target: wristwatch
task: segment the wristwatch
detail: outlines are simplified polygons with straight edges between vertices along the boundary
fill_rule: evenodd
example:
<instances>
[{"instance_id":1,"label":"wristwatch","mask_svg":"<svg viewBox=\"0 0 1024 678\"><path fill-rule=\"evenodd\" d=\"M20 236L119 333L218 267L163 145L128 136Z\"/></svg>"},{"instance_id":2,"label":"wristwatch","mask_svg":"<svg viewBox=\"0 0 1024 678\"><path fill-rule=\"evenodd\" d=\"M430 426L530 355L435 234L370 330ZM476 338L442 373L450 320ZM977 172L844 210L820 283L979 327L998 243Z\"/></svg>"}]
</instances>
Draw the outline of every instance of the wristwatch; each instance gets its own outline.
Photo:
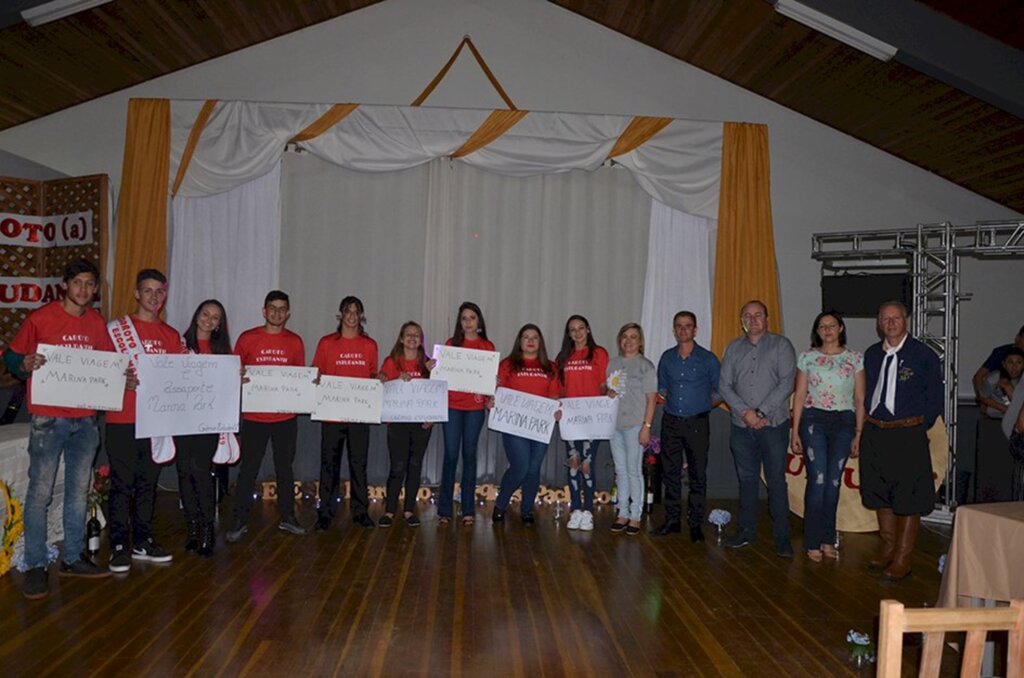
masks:
<instances>
[{"instance_id":1,"label":"wristwatch","mask_svg":"<svg viewBox=\"0 0 1024 678\"><path fill-rule=\"evenodd\" d=\"M764 419L768 416L765 413L758 408L754 411L758 419Z\"/></svg>"}]
</instances>

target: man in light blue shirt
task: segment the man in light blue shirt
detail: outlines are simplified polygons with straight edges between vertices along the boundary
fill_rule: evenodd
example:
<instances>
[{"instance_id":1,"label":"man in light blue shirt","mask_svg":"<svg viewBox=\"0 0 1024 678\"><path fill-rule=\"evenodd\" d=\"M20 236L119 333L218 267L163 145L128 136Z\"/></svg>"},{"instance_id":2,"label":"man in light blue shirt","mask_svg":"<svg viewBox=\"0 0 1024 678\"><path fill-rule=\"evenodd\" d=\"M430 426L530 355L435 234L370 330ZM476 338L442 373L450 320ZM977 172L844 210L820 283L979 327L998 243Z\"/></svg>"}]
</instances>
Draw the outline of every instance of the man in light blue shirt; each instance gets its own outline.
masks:
<instances>
[{"instance_id":1,"label":"man in light blue shirt","mask_svg":"<svg viewBox=\"0 0 1024 678\"><path fill-rule=\"evenodd\" d=\"M709 441L708 413L720 402L717 398L720 365L716 356L696 343L697 326L695 313L680 310L673 319L673 332L678 344L663 353L658 364L658 393L665 404L661 429L661 461L665 491L665 520L657 534L664 535L681 531L681 472L685 454L689 481L689 489L687 513L691 542L704 542L702 524L704 519Z\"/></svg>"},{"instance_id":2,"label":"man in light blue shirt","mask_svg":"<svg viewBox=\"0 0 1024 678\"><path fill-rule=\"evenodd\" d=\"M790 426L790 397L794 389L796 358L793 346L785 337L767 332L768 310L763 302L752 300L742 306L741 320L745 335L729 343L723 358L718 391L731 409L730 447L733 453L740 488L740 506L737 534L725 543L732 548L744 547L756 539L759 476L762 464L767 485L776 553L781 557L794 556L790 541L788 493L785 478Z\"/></svg>"}]
</instances>

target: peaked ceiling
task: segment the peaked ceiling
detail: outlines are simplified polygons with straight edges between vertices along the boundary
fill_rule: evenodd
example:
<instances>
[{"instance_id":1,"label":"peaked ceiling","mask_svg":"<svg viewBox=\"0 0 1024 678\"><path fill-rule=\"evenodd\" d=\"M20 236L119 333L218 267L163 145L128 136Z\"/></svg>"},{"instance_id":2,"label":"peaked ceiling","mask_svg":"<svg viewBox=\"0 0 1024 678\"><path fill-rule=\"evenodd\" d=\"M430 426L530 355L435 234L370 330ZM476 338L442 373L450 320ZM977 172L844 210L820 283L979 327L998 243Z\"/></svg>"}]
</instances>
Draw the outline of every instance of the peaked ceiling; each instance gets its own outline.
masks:
<instances>
[{"instance_id":1,"label":"peaked ceiling","mask_svg":"<svg viewBox=\"0 0 1024 678\"><path fill-rule=\"evenodd\" d=\"M560 6L899 157L1017 211L1024 212L1024 119L1013 114L1023 82L1006 82L1007 99L987 95L983 87L973 87L969 77L945 78L918 62L879 61L777 13L767 0L548 0ZM41 3L37 0L4 0L0 13L0 120L1 130L362 8L381 0L118 0L36 28L18 21L17 10ZM1024 46L1024 3L1011 0L902 0L902 5L914 5L998 40L1016 64Z\"/></svg>"}]
</instances>

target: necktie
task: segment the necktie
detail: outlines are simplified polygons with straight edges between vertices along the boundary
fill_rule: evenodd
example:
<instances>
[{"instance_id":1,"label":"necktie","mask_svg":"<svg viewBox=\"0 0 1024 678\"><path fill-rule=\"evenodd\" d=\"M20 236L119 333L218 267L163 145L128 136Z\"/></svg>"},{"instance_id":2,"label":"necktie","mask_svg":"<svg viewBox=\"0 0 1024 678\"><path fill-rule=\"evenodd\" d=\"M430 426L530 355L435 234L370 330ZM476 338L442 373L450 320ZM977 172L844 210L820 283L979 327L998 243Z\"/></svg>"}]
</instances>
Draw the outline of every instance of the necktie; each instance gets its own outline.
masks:
<instances>
[{"instance_id":1,"label":"necktie","mask_svg":"<svg viewBox=\"0 0 1024 678\"><path fill-rule=\"evenodd\" d=\"M882 388L880 398L880 404L884 405L890 412L890 414L895 414L894 410L895 406L894 402L892 408L889 407L888 393L889 385L889 373L896 354L889 354L885 359L881 377L882 383Z\"/></svg>"}]
</instances>

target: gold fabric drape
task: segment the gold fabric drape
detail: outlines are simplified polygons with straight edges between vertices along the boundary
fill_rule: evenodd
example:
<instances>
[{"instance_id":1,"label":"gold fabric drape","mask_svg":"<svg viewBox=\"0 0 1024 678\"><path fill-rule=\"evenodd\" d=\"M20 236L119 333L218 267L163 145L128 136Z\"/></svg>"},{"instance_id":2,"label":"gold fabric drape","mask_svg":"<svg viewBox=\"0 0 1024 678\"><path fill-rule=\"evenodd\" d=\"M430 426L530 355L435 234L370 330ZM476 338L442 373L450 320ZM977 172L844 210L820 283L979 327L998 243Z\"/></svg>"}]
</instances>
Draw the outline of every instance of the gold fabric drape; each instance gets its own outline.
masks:
<instances>
[{"instance_id":1,"label":"gold fabric drape","mask_svg":"<svg viewBox=\"0 0 1024 678\"><path fill-rule=\"evenodd\" d=\"M170 102L165 99L131 99L129 103L118 213L117 239L115 253L115 274L111 312L114 317L130 312L134 309L134 279L138 270L149 267L165 270L167 263L167 212L170 145Z\"/></svg>"},{"instance_id":2,"label":"gold fabric drape","mask_svg":"<svg viewBox=\"0 0 1024 678\"><path fill-rule=\"evenodd\" d=\"M608 155L608 159L630 152L649 140L674 120L671 118L643 116L638 116L633 118L627 127L622 133Z\"/></svg>"},{"instance_id":3,"label":"gold fabric drape","mask_svg":"<svg viewBox=\"0 0 1024 678\"><path fill-rule=\"evenodd\" d=\"M460 148L451 154L451 158L459 158L469 154L487 145L505 133L527 115L527 111L517 110L494 110L488 117Z\"/></svg>"},{"instance_id":4,"label":"gold fabric drape","mask_svg":"<svg viewBox=\"0 0 1024 678\"><path fill-rule=\"evenodd\" d=\"M770 164L767 125L725 122L724 130L713 302L713 334L710 348L721 358L727 344L741 333L740 308L744 302L754 299L764 302L768 309L769 331L778 333L782 331L780 300L770 200Z\"/></svg>"},{"instance_id":5,"label":"gold fabric drape","mask_svg":"<svg viewBox=\"0 0 1024 678\"><path fill-rule=\"evenodd\" d=\"M175 178L171 193L172 197L176 196L189 166L203 129L204 129L217 104L217 100L206 100L203 105L190 131Z\"/></svg>"},{"instance_id":6,"label":"gold fabric drape","mask_svg":"<svg viewBox=\"0 0 1024 678\"><path fill-rule=\"evenodd\" d=\"M335 104L323 115L289 140L292 143L307 141L316 138L345 118L357 108L359 104Z\"/></svg>"}]
</instances>

